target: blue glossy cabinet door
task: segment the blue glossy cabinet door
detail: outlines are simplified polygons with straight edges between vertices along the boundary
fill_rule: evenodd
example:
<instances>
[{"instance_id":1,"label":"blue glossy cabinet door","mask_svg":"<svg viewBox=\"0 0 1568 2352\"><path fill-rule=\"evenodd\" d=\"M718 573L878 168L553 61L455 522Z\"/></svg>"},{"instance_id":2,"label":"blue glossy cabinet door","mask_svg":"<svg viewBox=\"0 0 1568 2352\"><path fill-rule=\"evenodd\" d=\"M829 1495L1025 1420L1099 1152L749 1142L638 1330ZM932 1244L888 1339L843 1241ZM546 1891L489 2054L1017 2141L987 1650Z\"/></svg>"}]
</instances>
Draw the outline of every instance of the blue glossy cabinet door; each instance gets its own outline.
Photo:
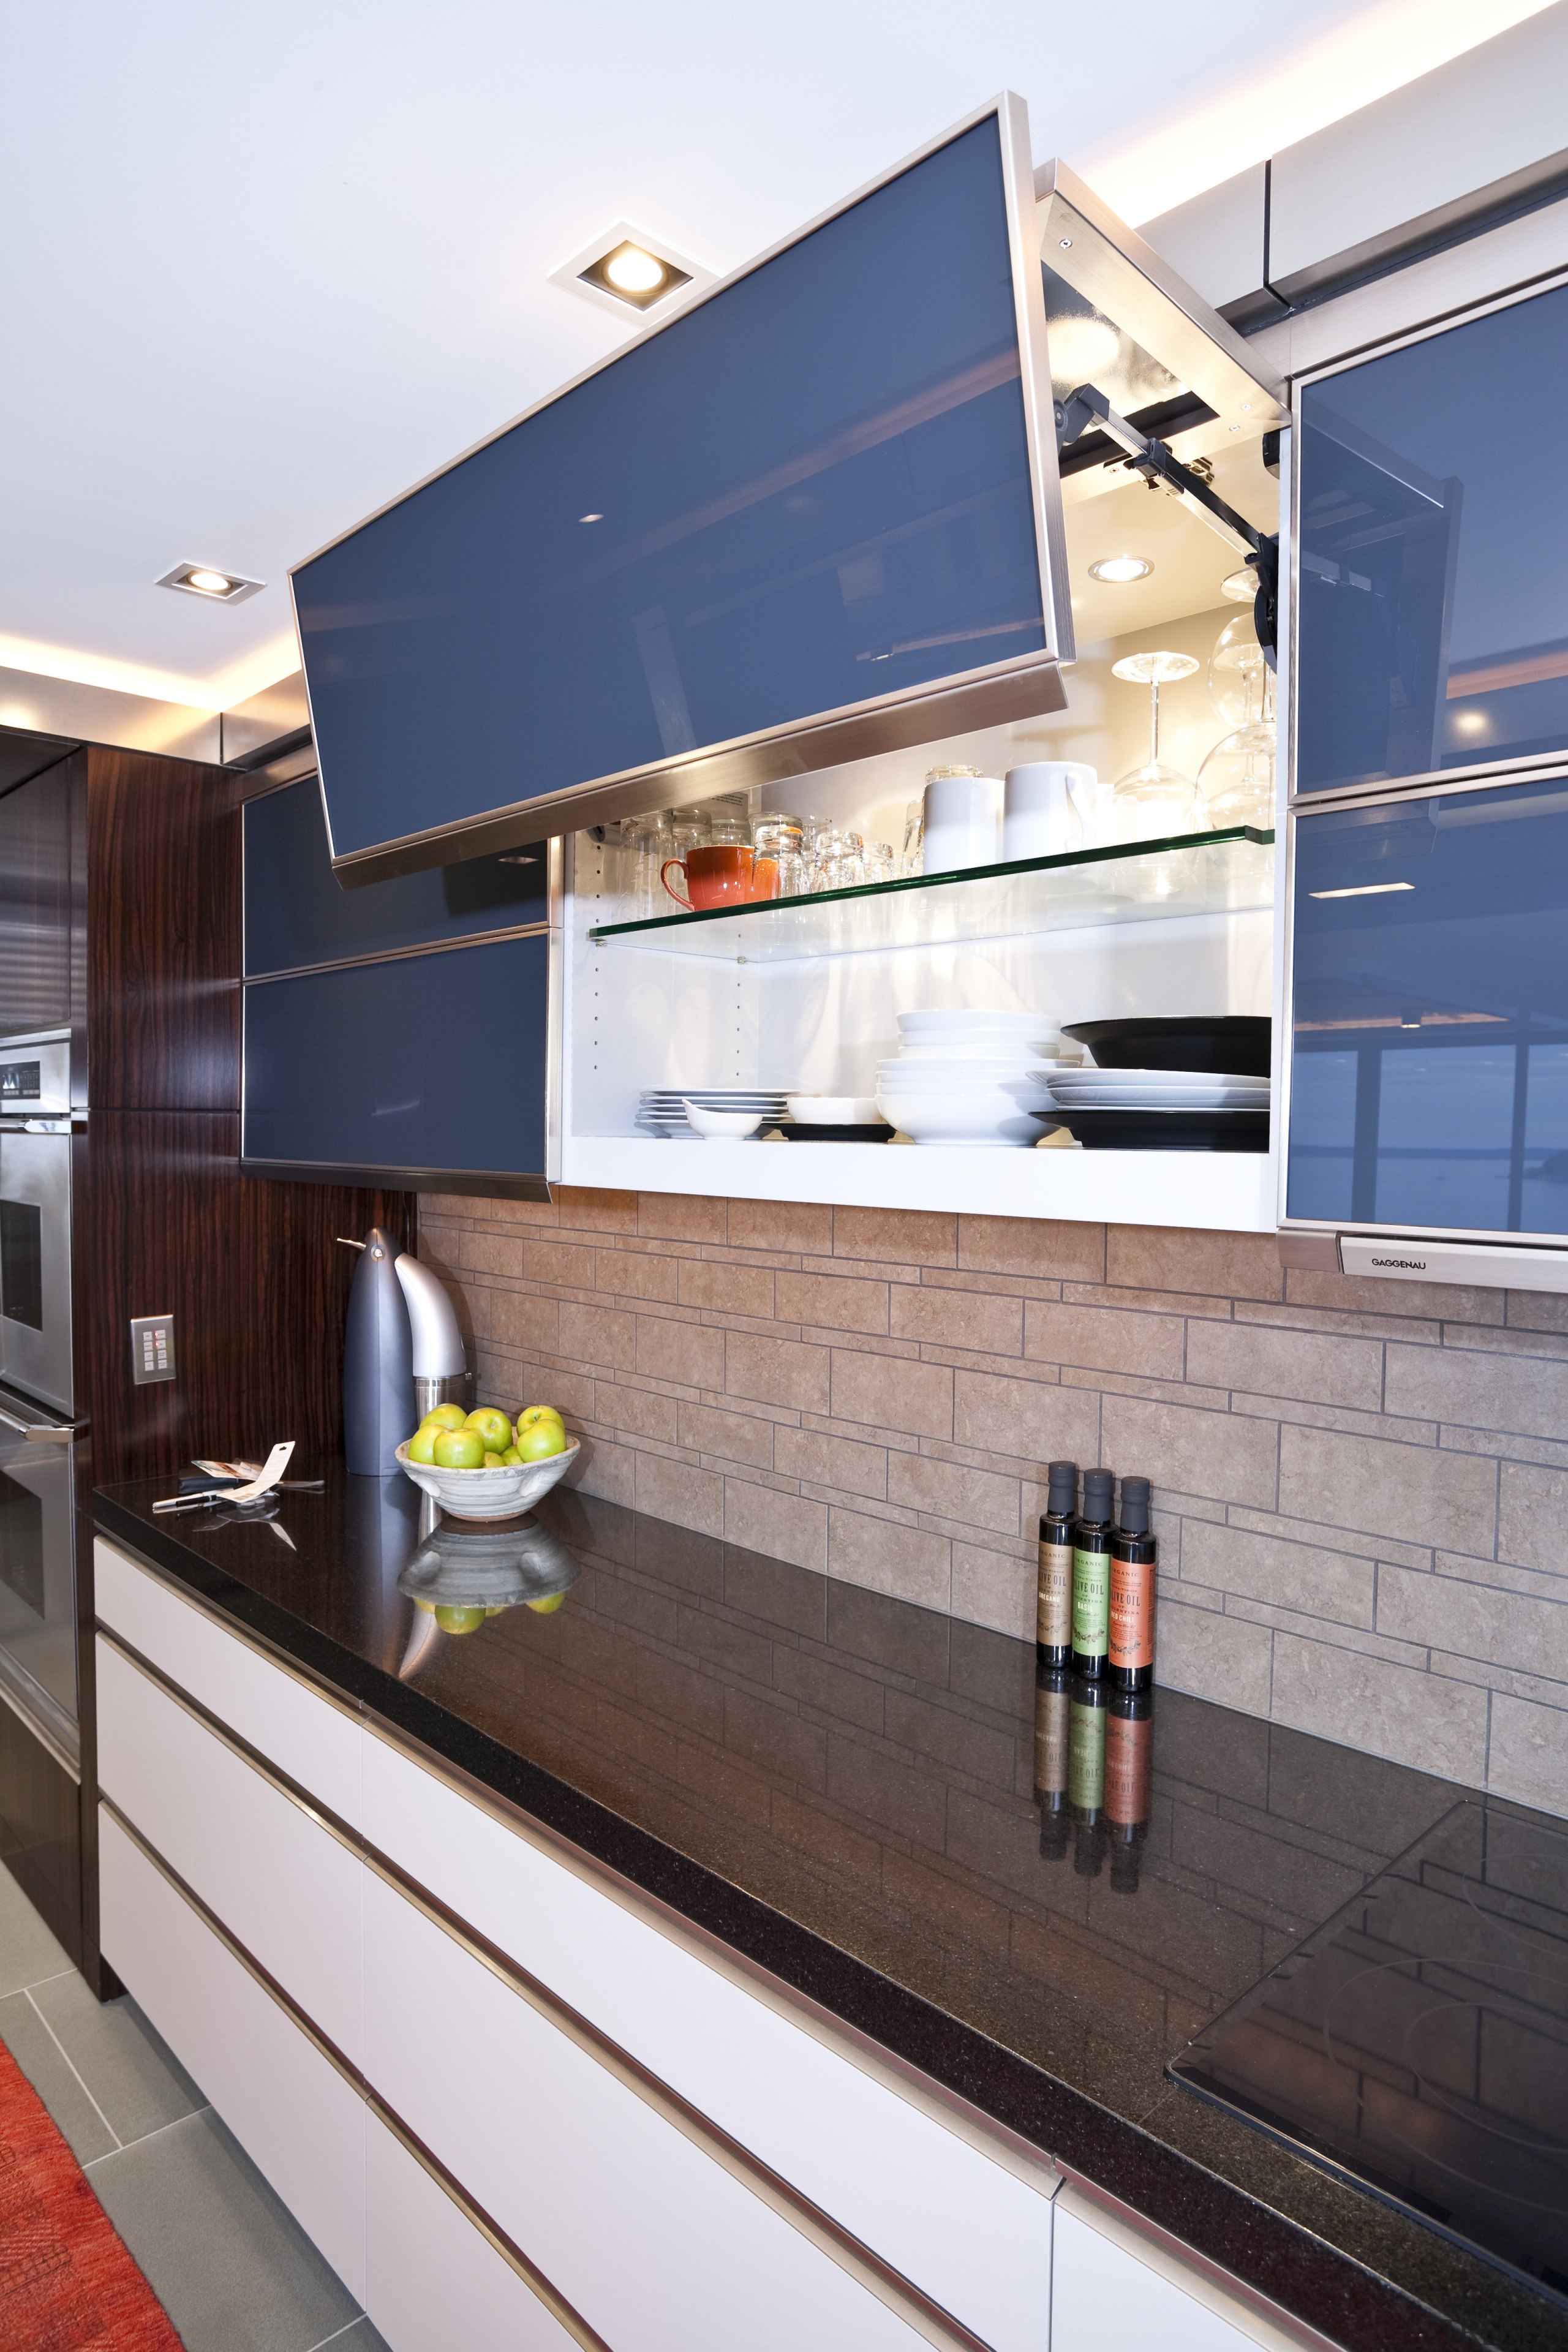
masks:
<instances>
[{"instance_id":1,"label":"blue glossy cabinet door","mask_svg":"<svg viewBox=\"0 0 1568 2352\"><path fill-rule=\"evenodd\" d=\"M1296 782L1298 794L1486 766L1568 749L1568 492L1549 459L1552 406L1568 371L1568 286L1489 312L1306 385L1300 394Z\"/></svg>"},{"instance_id":2,"label":"blue glossy cabinet door","mask_svg":"<svg viewBox=\"0 0 1568 2352\"><path fill-rule=\"evenodd\" d=\"M312 778L248 803L245 811L244 1161L257 1172L341 1174L396 1182L540 1192L544 1182L549 987L547 922L548 843L345 891L332 872L319 785Z\"/></svg>"},{"instance_id":3,"label":"blue glossy cabinet door","mask_svg":"<svg viewBox=\"0 0 1568 2352\"><path fill-rule=\"evenodd\" d=\"M1568 779L1562 777L1302 812L1295 822L1292 1033L1286 1203L1289 1218L1480 1235L1568 1235Z\"/></svg>"},{"instance_id":4,"label":"blue glossy cabinet door","mask_svg":"<svg viewBox=\"0 0 1568 2352\"><path fill-rule=\"evenodd\" d=\"M374 1172L395 1180L544 1177L549 942L536 935L259 982L245 989L243 1159L251 1165Z\"/></svg>"}]
</instances>

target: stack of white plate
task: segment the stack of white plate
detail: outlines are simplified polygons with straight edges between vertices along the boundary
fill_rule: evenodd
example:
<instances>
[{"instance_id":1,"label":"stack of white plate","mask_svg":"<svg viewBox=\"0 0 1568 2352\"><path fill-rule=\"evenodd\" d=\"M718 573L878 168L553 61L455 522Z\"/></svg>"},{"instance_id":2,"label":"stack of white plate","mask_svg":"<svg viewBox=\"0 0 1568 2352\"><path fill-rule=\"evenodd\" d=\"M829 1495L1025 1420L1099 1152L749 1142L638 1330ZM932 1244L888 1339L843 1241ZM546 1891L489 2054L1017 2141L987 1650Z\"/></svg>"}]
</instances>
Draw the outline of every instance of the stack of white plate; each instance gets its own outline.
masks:
<instances>
[{"instance_id":1,"label":"stack of white plate","mask_svg":"<svg viewBox=\"0 0 1568 2352\"><path fill-rule=\"evenodd\" d=\"M636 1125L643 1133L696 1140L686 1112L685 1103L689 1100L700 1108L722 1113L758 1114L766 1125L787 1118L787 1089L687 1087L644 1090L639 1098Z\"/></svg>"},{"instance_id":2,"label":"stack of white plate","mask_svg":"<svg viewBox=\"0 0 1568 2352\"><path fill-rule=\"evenodd\" d=\"M1059 1058L1060 1033L1053 1020L1032 1013L957 1010L943 1008L899 1015L900 1055L879 1064L876 1099L884 1116L916 1143L938 1146L1034 1145L1042 1134L1041 1118L1052 1110L1051 1077L1066 1066Z\"/></svg>"},{"instance_id":3,"label":"stack of white plate","mask_svg":"<svg viewBox=\"0 0 1568 2352\"><path fill-rule=\"evenodd\" d=\"M1268 1078L1215 1072L1096 1067L1054 1073L1050 1084L1051 1094L1060 1106L1086 1109L1223 1111L1268 1109L1271 1097Z\"/></svg>"}]
</instances>

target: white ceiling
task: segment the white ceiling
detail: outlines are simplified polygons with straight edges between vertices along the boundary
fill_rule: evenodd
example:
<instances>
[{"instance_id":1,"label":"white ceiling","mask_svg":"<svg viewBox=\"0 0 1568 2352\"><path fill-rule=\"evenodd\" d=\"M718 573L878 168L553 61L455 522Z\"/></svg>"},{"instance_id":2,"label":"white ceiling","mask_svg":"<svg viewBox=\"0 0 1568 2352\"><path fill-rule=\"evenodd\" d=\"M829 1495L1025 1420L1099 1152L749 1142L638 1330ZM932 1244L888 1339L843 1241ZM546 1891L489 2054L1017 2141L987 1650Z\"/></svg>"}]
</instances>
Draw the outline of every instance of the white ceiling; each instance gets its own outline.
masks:
<instances>
[{"instance_id":1,"label":"white ceiling","mask_svg":"<svg viewBox=\"0 0 1568 2352\"><path fill-rule=\"evenodd\" d=\"M738 265L1005 86L1027 100L1037 161L1060 153L1131 220L1146 218L1532 13L1534 0L1211 0L1200 13L1128 0L1113 9L1070 0L804 0L765 10L701 0L658 11L616 0L579 11L531 0L248 0L248 5L58 0L8 12L6 133L0 155L0 664L221 708L296 667L284 579L290 564L615 346L617 322L546 281L550 269L622 215L721 272ZM238 608L212 607L151 584L180 560L226 566L270 584Z\"/></svg>"}]
</instances>

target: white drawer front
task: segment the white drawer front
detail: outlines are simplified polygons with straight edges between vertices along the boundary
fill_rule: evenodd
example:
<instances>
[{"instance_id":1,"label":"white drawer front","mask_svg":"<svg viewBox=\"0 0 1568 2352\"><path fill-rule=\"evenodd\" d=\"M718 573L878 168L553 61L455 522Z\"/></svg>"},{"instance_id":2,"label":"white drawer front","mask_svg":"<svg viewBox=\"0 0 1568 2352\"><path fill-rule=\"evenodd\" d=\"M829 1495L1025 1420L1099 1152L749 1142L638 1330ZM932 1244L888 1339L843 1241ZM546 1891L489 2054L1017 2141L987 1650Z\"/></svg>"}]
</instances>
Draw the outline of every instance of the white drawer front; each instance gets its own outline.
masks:
<instances>
[{"instance_id":1,"label":"white drawer front","mask_svg":"<svg viewBox=\"0 0 1568 2352\"><path fill-rule=\"evenodd\" d=\"M616 2352L914 2352L926 2339L775 2211L374 1874L366 1874L366 2076L378 2094Z\"/></svg>"},{"instance_id":2,"label":"white drawer front","mask_svg":"<svg viewBox=\"0 0 1568 2352\"><path fill-rule=\"evenodd\" d=\"M627 1909L370 1734L363 1762L366 1836L450 1908L998 2352L1045 2352L1049 2317L1051 2176L1043 2169L1034 2186Z\"/></svg>"},{"instance_id":3,"label":"white drawer front","mask_svg":"<svg viewBox=\"0 0 1568 2352\"><path fill-rule=\"evenodd\" d=\"M1050 2352L1105 2352L1109 2331L1117 2343L1159 2347L1159 2352L1250 2352L1258 2346L1269 2352L1298 2352L1304 2342L1321 2343L1330 2352L1325 2339L1279 2327L1202 2272L1125 2225L1069 2187L1056 2200Z\"/></svg>"},{"instance_id":4,"label":"white drawer front","mask_svg":"<svg viewBox=\"0 0 1568 2352\"><path fill-rule=\"evenodd\" d=\"M357 2301L365 2298L364 2103L100 1807L99 1822L102 1947L106 1957L186 2069Z\"/></svg>"},{"instance_id":5,"label":"white drawer front","mask_svg":"<svg viewBox=\"0 0 1568 2352\"><path fill-rule=\"evenodd\" d=\"M342 1820L357 1826L360 1808L360 1726L356 1717L334 1706L221 1627L101 1537L94 1543L95 1603L98 1619Z\"/></svg>"},{"instance_id":6,"label":"white drawer front","mask_svg":"<svg viewBox=\"0 0 1568 2352\"><path fill-rule=\"evenodd\" d=\"M575 2340L374 2114L367 2115L365 2309L392 2352L573 2352Z\"/></svg>"},{"instance_id":7,"label":"white drawer front","mask_svg":"<svg viewBox=\"0 0 1568 2352\"><path fill-rule=\"evenodd\" d=\"M350 2062L358 2064L363 2035L360 1859L98 1635L99 1784L102 1791Z\"/></svg>"}]
</instances>

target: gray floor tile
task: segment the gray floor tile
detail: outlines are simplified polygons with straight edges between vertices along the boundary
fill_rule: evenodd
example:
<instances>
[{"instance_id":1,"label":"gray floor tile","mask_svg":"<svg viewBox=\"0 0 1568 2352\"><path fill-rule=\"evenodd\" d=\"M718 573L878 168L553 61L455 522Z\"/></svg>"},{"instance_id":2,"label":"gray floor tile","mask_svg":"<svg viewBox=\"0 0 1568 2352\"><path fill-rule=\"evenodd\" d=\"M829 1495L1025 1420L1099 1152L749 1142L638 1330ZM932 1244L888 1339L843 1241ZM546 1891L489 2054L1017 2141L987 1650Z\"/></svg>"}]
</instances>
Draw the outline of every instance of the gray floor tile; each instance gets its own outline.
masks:
<instances>
[{"instance_id":1,"label":"gray floor tile","mask_svg":"<svg viewBox=\"0 0 1568 2352\"><path fill-rule=\"evenodd\" d=\"M0 1995L7 1994L73 1969L73 1964L8 1871L0 1865Z\"/></svg>"},{"instance_id":2,"label":"gray floor tile","mask_svg":"<svg viewBox=\"0 0 1568 2352\"><path fill-rule=\"evenodd\" d=\"M205 2098L128 1994L106 2005L98 2001L80 1975L73 1973L36 1988L32 1998L120 2141L127 2144L206 2105Z\"/></svg>"},{"instance_id":3,"label":"gray floor tile","mask_svg":"<svg viewBox=\"0 0 1568 2352\"><path fill-rule=\"evenodd\" d=\"M209 2107L93 2164L88 2175L92 2188L163 2305L188 2352L310 2352L357 2317L358 2306Z\"/></svg>"},{"instance_id":4,"label":"gray floor tile","mask_svg":"<svg viewBox=\"0 0 1568 2352\"><path fill-rule=\"evenodd\" d=\"M0 1998L0 2038L37 2092L80 2164L85 2164L112 2150L117 2140L89 2096L25 1991Z\"/></svg>"}]
</instances>

